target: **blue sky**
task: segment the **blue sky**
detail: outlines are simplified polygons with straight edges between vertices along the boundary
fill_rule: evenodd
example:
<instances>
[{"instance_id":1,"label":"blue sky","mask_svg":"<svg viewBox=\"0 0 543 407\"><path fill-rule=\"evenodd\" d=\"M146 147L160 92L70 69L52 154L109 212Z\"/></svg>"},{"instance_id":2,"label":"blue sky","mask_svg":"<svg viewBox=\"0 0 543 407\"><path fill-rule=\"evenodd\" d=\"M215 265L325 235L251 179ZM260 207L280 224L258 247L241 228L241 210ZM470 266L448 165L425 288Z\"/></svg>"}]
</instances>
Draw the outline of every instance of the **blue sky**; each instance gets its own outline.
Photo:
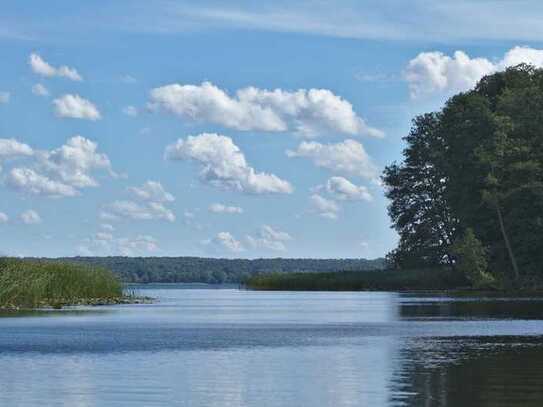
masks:
<instances>
[{"instance_id":1,"label":"blue sky","mask_svg":"<svg viewBox=\"0 0 543 407\"><path fill-rule=\"evenodd\" d=\"M397 236L390 228L379 175L385 165L401 158L402 140L415 114L438 109L448 95L471 88L482 76L521 62L543 66L541 14L543 5L536 1L422 2L382 1L197 2L165 1L71 2L3 1L0 22L0 252L11 255L54 256L77 255L181 255L243 257L379 257L395 246Z\"/></svg>"}]
</instances>

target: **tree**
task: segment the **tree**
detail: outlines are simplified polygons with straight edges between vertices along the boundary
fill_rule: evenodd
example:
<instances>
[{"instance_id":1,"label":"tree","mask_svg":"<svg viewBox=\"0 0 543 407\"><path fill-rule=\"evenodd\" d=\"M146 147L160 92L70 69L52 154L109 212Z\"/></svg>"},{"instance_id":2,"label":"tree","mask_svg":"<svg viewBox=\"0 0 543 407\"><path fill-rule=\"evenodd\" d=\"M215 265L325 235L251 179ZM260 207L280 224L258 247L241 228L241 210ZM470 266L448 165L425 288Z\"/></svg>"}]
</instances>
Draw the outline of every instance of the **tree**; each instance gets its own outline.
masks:
<instances>
[{"instance_id":1,"label":"tree","mask_svg":"<svg viewBox=\"0 0 543 407\"><path fill-rule=\"evenodd\" d=\"M473 90L453 96L440 112L423 115L416 119L408 137L403 162L399 164L394 163L385 169L383 180L387 188L386 193L391 202L389 210L393 225L400 235L399 245L389 256L400 268L447 263L459 267L451 250L451 242L455 242L471 230L484 247L490 271L495 277L504 276L515 283L527 284L535 279L543 282L543 70L526 65L520 65L483 78Z\"/></svg>"},{"instance_id":2,"label":"tree","mask_svg":"<svg viewBox=\"0 0 543 407\"><path fill-rule=\"evenodd\" d=\"M457 223L456 219L452 216L445 198L447 178L443 171L443 141L439 132L440 114L431 113L415 118L411 132L404 139L408 145L404 152L405 161L400 165L395 163L385 168L382 179L386 187L386 195L391 202L387 210L394 226L400 236L398 248L389 255L389 260L399 267L430 266L445 263L453 264L450 252L450 247L454 239Z\"/></svg>"}]
</instances>

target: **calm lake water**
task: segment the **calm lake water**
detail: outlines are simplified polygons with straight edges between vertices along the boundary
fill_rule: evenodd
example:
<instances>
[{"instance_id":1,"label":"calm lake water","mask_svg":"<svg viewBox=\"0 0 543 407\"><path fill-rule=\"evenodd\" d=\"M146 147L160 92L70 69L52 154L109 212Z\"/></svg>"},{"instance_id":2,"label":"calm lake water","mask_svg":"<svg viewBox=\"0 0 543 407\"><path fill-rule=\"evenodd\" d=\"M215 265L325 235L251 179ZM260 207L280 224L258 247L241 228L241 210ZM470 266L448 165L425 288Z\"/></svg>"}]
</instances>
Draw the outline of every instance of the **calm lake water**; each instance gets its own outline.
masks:
<instances>
[{"instance_id":1,"label":"calm lake water","mask_svg":"<svg viewBox=\"0 0 543 407\"><path fill-rule=\"evenodd\" d=\"M543 406L543 299L455 298L435 294L258 292L232 289L186 289L182 286L141 288L141 294L157 297L159 302L148 305L131 305L54 311L0 318L0 406L68 406L72 407L153 406L252 406L257 407L340 406Z\"/></svg>"}]
</instances>

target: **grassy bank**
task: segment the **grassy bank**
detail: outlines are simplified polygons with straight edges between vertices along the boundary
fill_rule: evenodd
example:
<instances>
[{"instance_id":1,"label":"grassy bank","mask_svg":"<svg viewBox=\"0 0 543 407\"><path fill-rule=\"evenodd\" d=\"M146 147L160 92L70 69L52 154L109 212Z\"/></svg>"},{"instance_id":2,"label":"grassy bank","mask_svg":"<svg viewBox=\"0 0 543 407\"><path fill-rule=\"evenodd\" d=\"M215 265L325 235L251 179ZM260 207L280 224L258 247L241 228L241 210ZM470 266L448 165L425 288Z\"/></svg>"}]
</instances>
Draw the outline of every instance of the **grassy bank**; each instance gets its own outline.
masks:
<instances>
[{"instance_id":1,"label":"grassy bank","mask_svg":"<svg viewBox=\"0 0 543 407\"><path fill-rule=\"evenodd\" d=\"M0 259L0 308L9 309L47 307L47 306L59 308L65 305L86 304L101 304L122 302L127 299L120 282L110 271L102 268L71 264L10 259Z\"/></svg>"},{"instance_id":2,"label":"grassy bank","mask_svg":"<svg viewBox=\"0 0 543 407\"><path fill-rule=\"evenodd\" d=\"M442 290L455 289L469 286L469 282L464 278L451 270L445 268L441 269L405 270L399 271L391 270L360 272L302 273L276 273L256 275L246 280L245 284L247 288L258 290L285 290L314 291L354 291L369 290L382 291L423 290Z\"/></svg>"}]
</instances>

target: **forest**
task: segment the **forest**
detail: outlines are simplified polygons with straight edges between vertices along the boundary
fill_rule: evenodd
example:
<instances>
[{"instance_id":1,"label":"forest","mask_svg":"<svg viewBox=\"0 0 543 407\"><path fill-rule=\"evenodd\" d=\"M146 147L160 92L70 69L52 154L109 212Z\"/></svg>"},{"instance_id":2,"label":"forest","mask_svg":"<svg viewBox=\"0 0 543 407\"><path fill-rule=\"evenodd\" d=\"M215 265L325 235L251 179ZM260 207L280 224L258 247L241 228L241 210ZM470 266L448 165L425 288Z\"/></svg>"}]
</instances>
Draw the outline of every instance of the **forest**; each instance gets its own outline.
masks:
<instances>
[{"instance_id":1,"label":"forest","mask_svg":"<svg viewBox=\"0 0 543 407\"><path fill-rule=\"evenodd\" d=\"M264 259L229 259L186 257L128 257L115 256L111 257L75 257L56 259L39 259L43 261L58 261L103 267L115 273L125 283L208 283L212 284L221 283L241 283L251 276L266 273L292 273L381 270L385 268L385 259L368 260L364 259L288 259L284 258Z\"/></svg>"},{"instance_id":2,"label":"forest","mask_svg":"<svg viewBox=\"0 0 543 407\"><path fill-rule=\"evenodd\" d=\"M474 287L540 287L543 276L543 70L524 64L484 77L473 90L455 95L446 102L442 110L415 117L410 133L405 138L406 146L401 163L393 163L386 168L382 177L390 203L388 210L393 226L400 236L398 247L388 255L387 259L394 268L401 270L441 266L450 268L465 275Z\"/></svg>"}]
</instances>

